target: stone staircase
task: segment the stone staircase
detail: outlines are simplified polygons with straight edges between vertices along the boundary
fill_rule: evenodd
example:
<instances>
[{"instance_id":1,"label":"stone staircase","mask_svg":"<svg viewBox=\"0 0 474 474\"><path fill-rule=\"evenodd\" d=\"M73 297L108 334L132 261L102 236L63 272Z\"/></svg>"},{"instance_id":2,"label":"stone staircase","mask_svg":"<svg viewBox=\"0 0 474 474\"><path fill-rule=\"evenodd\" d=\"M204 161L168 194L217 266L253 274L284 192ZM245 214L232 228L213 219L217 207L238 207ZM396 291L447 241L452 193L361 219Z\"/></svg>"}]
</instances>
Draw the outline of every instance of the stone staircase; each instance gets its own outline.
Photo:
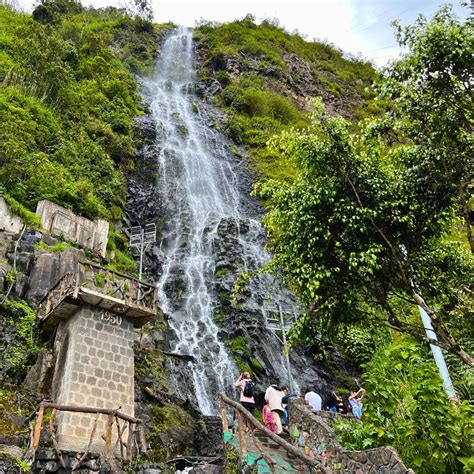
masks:
<instances>
[{"instance_id":1,"label":"stone staircase","mask_svg":"<svg viewBox=\"0 0 474 474\"><path fill-rule=\"evenodd\" d=\"M258 429L253 436L248 433L244 434L247 447L247 452L243 459L243 463L250 467L253 467L254 471L259 474L269 474L273 472L280 474L289 473L310 473L309 467L303 465L302 462L296 459L282 447ZM234 446L238 453L240 449L238 436L228 431L224 435L224 440L228 446Z\"/></svg>"}]
</instances>

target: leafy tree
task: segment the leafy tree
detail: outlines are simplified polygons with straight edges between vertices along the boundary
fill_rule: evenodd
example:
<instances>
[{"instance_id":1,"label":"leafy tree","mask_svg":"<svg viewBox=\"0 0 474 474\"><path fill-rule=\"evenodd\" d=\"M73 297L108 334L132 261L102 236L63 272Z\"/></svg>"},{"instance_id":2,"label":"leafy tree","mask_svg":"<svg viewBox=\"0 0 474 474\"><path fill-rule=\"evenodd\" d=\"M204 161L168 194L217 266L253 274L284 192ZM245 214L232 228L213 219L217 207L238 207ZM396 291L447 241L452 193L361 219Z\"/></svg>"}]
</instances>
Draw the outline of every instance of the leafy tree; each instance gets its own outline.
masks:
<instances>
[{"instance_id":1,"label":"leafy tree","mask_svg":"<svg viewBox=\"0 0 474 474\"><path fill-rule=\"evenodd\" d=\"M51 24L59 23L62 15L73 13L80 13L83 9L80 3L74 0L42 0L35 8L33 11L32 16L38 23Z\"/></svg>"},{"instance_id":2,"label":"leafy tree","mask_svg":"<svg viewBox=\"0 0 474 474\"><path fill-rule=\"evenodd\" d=\"M316 102L312 124L307 131L288 130L272 141L270 146L282 153L298 167L299 175L293 184L269 181L256 187L256 192L271 201L272 207L264 220L270 239L269 247L275 255L268 268L282 269L286 280L310 308L308 315L299 322L301 331L314 326L315 319L326 325L343 321L360 321L367 317L410 335L421 341L438 345L473 366L474 358L461 347L457 337L472 337L472 329L451 330L470 311L466 296L472 295L468 284L473 265L459 246L445 241L446 234L454 224L459 187L468 177L467 155L473 151L461 132L453 141L453 147L448 149L449 134L434 129L449 130L453 123L432 118L417 135L411 123L417 103L400 100L386 119L366 124L358 134L350 133L348 121L327 115L320 101ZM434 34L438 41L463 44L464 28L443 8L423 31L418 24L404 34L412 34L411 51L403 60L393 66L380 86L383 91L396 93L397 78L402 88L402 78L394 71L408 69L418 56L427 36ZM418 305L431 316L439 341L427 338L415 314ZM446 103L464 93L453 80L453 87L442 89L431 83L434 95L446 95ZM453 150L459 153L460 165L456 165L457 157L450 156ZM419 74L418 81L427 81L427 74ZM460 98L459 102L467 106L469 100ZM408 84L404 93L410 94Z\"/></svg>"},{"instance_id":3,"label":"leafy tree","mask_svg":"<svg viewBox=\"0 0 474 474\"><path fill-rule=\"evenodd\" d=\"M460 248L453 244L443 244L442 239L446 229L452 224L453 201L439 203L435 213L430 201L431 196L414 187L411 177L414 169L410 156L418 151L416 147L404 145L389 149L380 137L380 129L370 125L361 136L349 133L346 120L328 116L317 102L312 127L305 132L291 131L281 134L272 144L294 161L301 172L293 184L269 182L257 186L257 193L272 200L272 208L264 219L270 240L269 246L275 256L268 267L282 269L288 282L311 309L310 314L299 323L304 326L308 319L316 317L329 323L362 320L367 317L384 322L423 341L437 344L472 365L473 358L463 350L453 336L446 322L463 312L463 297L471 268ZM421 326L413 323L411 307L422 306L430 315L439 338L438 342L427 339ZM402 303L409 304L405 311L399 311Z\"/></svg>"},{"instance_id":4,"label":"leafy tree","mask_svg":"<svg viewBox=\"0 0 474 474\"><path fill-rule=\"evenodd\" d=\"M406 338L398 338L399 340L379 349L365 368L362 381L368 395L364 401L363 416L363 425L346 422L336 424L335 428L345 446L352 449L362 449L391 445L395 447L406 464L421 473L462 472L462 464L472 463L473 449L471 442L474 427L473 408L469 401L464 401L458 406L452 404L445 396L437 370L428 352L418 344Z\"/></svg>"},{"instance_id":5,"label":"leafy tree","mask_svg":"<svg viewBox=\"0 0 474 474\"><path fill-rule=\"evenodd\" d=\"M424 187L426 192L431 194L433 203L443 202L457 196L471 249L474 253L474 241L471 231L468 196L473 183L472 113L474 109L472 87L474 80L472 61L474 51L473 16L463 23L451 12L452 5L444 5L430 23L421 15L414 25L403 28L395 21L396 37L400 45L408 48L411 52L385 70L383 79L377 86L380 96L392 103L391 127L424 152L413 155L414 179L425 180Z\"/></svg>"}]
</instances>

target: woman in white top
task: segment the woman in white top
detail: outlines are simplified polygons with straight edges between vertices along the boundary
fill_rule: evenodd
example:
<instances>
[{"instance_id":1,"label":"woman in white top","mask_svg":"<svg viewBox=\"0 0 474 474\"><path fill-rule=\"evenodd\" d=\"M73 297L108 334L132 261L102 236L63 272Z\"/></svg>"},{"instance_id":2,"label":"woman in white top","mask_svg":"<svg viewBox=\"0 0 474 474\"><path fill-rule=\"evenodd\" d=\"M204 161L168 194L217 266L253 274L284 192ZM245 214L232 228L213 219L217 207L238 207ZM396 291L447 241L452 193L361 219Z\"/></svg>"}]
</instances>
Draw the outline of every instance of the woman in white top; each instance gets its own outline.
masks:
<instances>
[{"instance_id":1,"label":"woman in white top","mask_svg":"<svg viewBox=\"0 0 474 474\"><path fill-rule=\"evenodd\" d=\"M274 415L274 418L277 429L276 433L278 434L282 433L283 429L281 419L284 411L281 400L286 394L275 384L271 384L267 389L265 395L265 401L269 403L270 409Z\"/></svg>"}]
</instances>

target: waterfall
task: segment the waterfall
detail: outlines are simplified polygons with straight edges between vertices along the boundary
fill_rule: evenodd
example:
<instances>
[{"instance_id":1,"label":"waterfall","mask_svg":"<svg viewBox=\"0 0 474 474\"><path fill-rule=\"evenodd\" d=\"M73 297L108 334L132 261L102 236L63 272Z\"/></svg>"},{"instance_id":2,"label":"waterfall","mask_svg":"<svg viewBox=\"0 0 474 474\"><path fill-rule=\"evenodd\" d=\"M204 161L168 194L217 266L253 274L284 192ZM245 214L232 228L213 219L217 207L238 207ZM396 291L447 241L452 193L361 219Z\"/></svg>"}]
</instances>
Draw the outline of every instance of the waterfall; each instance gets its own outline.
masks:
<instances>
[{"instance_id":1,"label":"waterfall","mask_svg":"<svg viewBox=\"0 0 474 474\"><path fill-rule=\"evenodd\" d=\"M267 257L263 249L264 236L257 216L250 216L248 191L242 192L241 169L246 168L229 151L230 145L223 135L210 126L211 116L202 111L207 107L194 95L195 77L192 32L183 28L177 28L164 41L154 77L144 81L144 89L150 100L151 113L157 129L157 147L159 159L157 191L165 208L160 228L160 251L162 255L162 270L158 280L160 306L169 316L169 323L175 335L174 352L192 355L195 360L188 363L186 376L175 383L178 393L184 389L184 385L192 385L200 410L205 414L215 414L218 406L218 393L223 390L229 392L238 373L238 369L224 344L218 337L219 329L215 322L215 311L219 304L219 298L215 290L216 271L217 267L216 247L223 224L231 227L234 240L241 250L239 257L241 269L259 267ZM262 315L263 328L266 311L264 290L259 290L260 298L245 303ZM282 358L278 354L277 359L282 367Z\"/></svg>"}]
</instances>

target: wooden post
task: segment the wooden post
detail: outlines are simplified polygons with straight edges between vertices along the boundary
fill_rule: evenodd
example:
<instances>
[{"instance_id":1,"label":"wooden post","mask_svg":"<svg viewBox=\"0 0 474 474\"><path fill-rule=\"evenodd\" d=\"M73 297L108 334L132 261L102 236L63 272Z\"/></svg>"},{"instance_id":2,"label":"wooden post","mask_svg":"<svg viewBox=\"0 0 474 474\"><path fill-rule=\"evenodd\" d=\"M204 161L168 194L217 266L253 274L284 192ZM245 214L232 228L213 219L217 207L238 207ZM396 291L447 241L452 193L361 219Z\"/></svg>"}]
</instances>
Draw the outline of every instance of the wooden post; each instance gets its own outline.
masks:
<instances>
[{"instance_id":1,"label":"wooden post","mask_svg":"<svg viewBox=\"0 0 474 474\"><path fill-rule=\"evenodd\" d=\"M52 294L51 290L48 294L46 302L45 312L45 316L50 313L51 307Z\"/></svg>"},{"instance_id":2,"label":"wooden post","mask_svg":"<svg viewBox=\"0 0 474 474\"><path fill-rule=\"evenodd\" d=\"M53 409L51 414L50 421L49 426L50 424L50 431L53 447L60 461L61 465L65 470L66 466L61 452L58 446L54 425L54 424L55 417L57 409Z\"/></svg>"},{"instance_id":3,"label":"wooden post","mask_svg":"<svg viewBox=\"0 0 474 474\"><path fill-rule=\"evenodd\" d=\"M39 444L42 427L43 418L44 414L44 406L45 405L41 404L38 411L36 423L34 430L33 443L33 449L35 450L38 448Z\"/></svg>"},{"instance_id":4,"label":"wooden post","mask_svg":"<svg viewBox=\"0 0 474 474\"><path fill-rule=\"evenodd\" d=\"M104 279L104 285L102 293L107 294L108 289L109 285L109 271L108 268L105 272Z\"/></svg>"},{"instance_id":5,"label":"wooden post","mask_svg":"<svg viewBox=\"0 0 474 474\"><path fill-rule=\"evenodd\" d=\"M227 430L228 432L228 426L226 412L226 408L224 400L221 397L220 399L220 407L221 417L223 430L224 434Z\"/></svg>"},{"instance_id":6,"label":"wooden post","mask_svg":"<svg viewBox=\"0 0 474 474\"><path fill-rule=\"evenodd\" d=\"M132 303L134 298L135 290L135 281L133 280L129 280L130 285L128 295L128 303Z\"/></svg>"},{"instance_id":7,"label":"wooden post","mask_svg":"<svg viewBox=\"0 0 474 474\"><path fill-rule=\"evenodd\" d=\"M239 410L238 412L237 410L236 415L238 423L238 433L240 448L240 459L241 463L242 463L247 453L247 447L246 440L244 435L243 422L242 415Z\"/></svg>"},{"instance_id":8,"label":"wooden post","mask_svg":"<svg viewBox=\"0 0 474 474\"><path fill-rule=\"evenodd\" d=\"M133 423L129 421L128 423L128 427L127 448L127 460L131 461L133 457L134 439L134 425Z\"/></svg>"},{"instance_id":9,"label":"wooden post","mask_svg":"<svg viewBox=\"0 0 474 474\"><path fill-rule=\"evenodd\" d=\"M158 289L156 286L153 290L153 300L152 307L153 311L156 311L157 307L156 305L158 296Z\"/></svg>"},{"instance_id":10,"label":"wooden post","mask_svg":"<svg viewBox=\"0 0 474 474\"><path fill-rule=\"evenodd\" d=\"M119 443L121 458L123 458L123 447L121 435L121 428L119 422L119 420L117 416L115 416L115 422L117 429L117 436L118 438L115 446L117 446L117 443Z\"/></svg>"},{"instance_id":11,"label":"wooden post","mask_svg":"<svg viewBox=\"0 0 474 474\"><path fill-rule=\"evenodd\" d=\"M64 296L65 287L66 285L66 281L65 277L63 277L60 282L59 295L58 302L62 300Z\"/></svg>"},{"instance_id":12,"label":"wooden post","mask_svg":"<svg viewBox=\"0 0 474 474\"><path fill-rule=\"evenodd\" d=\"M78 298L79 289L80 285L80 271L78 270L72 284L73 284L74 288L73 294L73 298L76 299Z\"/></svg>"},{"instance_id":13,"label":"wooden post","mask_svg":"<svg viewBox=\"0 0 474 474\"><path fill-rule=\"evenodd\" d=\"M109 414L107 419L106 434L106 454L110 461L111 460L113 456L112 447L112 429L114 422L114 418L113 414Z\"/></svg>"},{"instance_id":14,"label":"wooden post","mask_svg":"<svg viewBox=\"0 0 474 474\"><path fill-rule=\"evenodd\" d=\"M140 443L142 450L143 453L147 455L148 449L145 436L145 432L143 424L139 423L138 428Z\"/></svg>"}]
</instances>

